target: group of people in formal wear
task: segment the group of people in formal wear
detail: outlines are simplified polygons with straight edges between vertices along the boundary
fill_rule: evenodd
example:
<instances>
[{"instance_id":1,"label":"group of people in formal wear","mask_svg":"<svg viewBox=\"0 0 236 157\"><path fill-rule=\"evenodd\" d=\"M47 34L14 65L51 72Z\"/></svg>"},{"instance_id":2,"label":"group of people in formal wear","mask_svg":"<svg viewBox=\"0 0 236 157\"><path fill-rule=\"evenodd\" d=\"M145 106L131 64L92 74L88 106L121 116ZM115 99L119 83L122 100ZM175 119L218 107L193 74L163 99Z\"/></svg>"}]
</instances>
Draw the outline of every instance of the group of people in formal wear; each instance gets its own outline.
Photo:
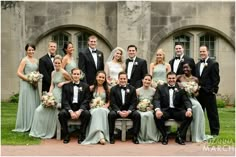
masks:
<instances>
[{"instance_id":1,"label":"group of people in formal wear","mask_svg":"<svg viewBox=\"0 0 236 157\"><path fill-rule=\"evenodd\" d=\"M216 94L218 91L218 85L220 81L219 70L219 64L209 57L208 47L205 45L200 46L200 60L196 65L193 59L184 54L184 48L182 43L175 44L175 57L168 62L165 61L165 53L163 49L157 49L155 60L150 64L148 73L147 60L137 57L138 51L136 45L128 45L127 51L120 47L116 47L111 53L106 63L104 63L104 54L96 48L97 44L97 36L91 35L88 39L88 47L84 52L80 52L78 64L73 56L73 43L67 42L63 46L64 56L56 55L57 45L53 40L48 43L48 51L46 55L37 60L34 55L36 49L34 45L28 43L25 48L26 55L21 61L16 74L20 77L20 91L15 129L12 131L21 132L29 132L29 136L41 138L54 138L56 131L56 124L59 119L64 136L63 143L69 143L70 139L70 132L68 128L68 120L73 119L80 119L81 123L78 139L78 144L98 144L115 143L115 122L117 118L128 118L133 121L132 136L132 140L134 144L145 143L151 143L160 141L164 145L168 144L168 129L165 125L165 121L169 119L173 119L182 123L177 129L175 142L184 146L188 127L191 127L191 137L193 142L201 142L218 135L220 130L219 119L216 103ZM45 107L40 100L38 89L32 86L26 75L33 71L38 71L43 75L42 82L42 90L52 94L55 98L56 105L53 107ZM199 85L194 95L189 95L183 87L181 83L186 82L194 82ZM205 134L205 120L204 111L206 110L210 126L211 136ZM128 58L124 61L123 55L128 54ZM156 82L155 86L152 82Z\"/></svg>"}]
</instances>

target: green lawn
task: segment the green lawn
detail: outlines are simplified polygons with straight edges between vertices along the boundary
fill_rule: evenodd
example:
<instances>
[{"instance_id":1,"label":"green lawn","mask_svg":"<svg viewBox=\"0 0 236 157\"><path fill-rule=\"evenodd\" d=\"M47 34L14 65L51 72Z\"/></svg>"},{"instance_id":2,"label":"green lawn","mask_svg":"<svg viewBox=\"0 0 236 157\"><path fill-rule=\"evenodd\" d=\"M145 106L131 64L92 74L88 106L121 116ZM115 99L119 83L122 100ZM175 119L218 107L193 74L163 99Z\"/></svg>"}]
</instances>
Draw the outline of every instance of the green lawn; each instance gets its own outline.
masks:
<instances>
[{"instance_id":1,"label":"green lawn","mask_svg":"<svg viewBox=\"0 0 236 157\"><path fill-rule=\"evenodd\" d=\"M11 129L12 131L15 127L16 116L17 110L17 104L15 103L1 103L1 141L2 145L29 145L38 144L42 141L40 139L29 137L28 133L24 133L12 132Z\"/></svg>"},{"instance_id":2,"label":"green lawn","mask_svg":"<svg viewBox=\"0 0 236 157\"><path fill-rule=\"evenodd\" d=\"M29 137L28 133L20 133L12 132L11 130L15 128L15 124L17 108L17 104L15 103L2 103L1 106L1 133L2 145L29 145L38 144L42 141L40 139ZM219 108L220 122L221 127L220 131L220 135L212 140L208 141L208 144L212 146L219 145L234 145L235 141L235 108ZM207 117L206 120L206 134L210 135L210 132Z\"/></svg>"}]
</instances>

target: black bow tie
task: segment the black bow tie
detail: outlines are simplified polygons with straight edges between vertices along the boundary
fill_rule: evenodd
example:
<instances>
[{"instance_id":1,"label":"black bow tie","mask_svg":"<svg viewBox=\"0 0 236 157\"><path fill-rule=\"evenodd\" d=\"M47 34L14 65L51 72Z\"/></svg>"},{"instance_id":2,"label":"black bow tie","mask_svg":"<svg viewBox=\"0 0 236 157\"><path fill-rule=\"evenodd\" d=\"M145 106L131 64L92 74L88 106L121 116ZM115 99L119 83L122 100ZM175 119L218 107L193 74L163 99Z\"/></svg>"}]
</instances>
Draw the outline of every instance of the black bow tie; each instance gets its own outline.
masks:
<instances>
[{"instance_id":1,"label":"black bow tie","mask_svg":"<svg viewBox=\"0 0 236 157\"><path fill-rule=\"evenodd\" d=\"M92 53L96 53L96 50L92 50Z\"/></svg>"},{"instance_id":2,"label":"black bow tie","mask_svg":"<svg viewBox=\"0 0 236 157\"><path fill-rule=\"evenodd\" d=\"M205 60L203 59L199 61L202 63L205 63Z\"/></svg>"},{"instance_id":3,"label":"black bow tie","mask_svg":"<svg viewBox=\"0 0 236 157\"><path fill-rule=\"evenodd\" d=\"M180 61L180 57L175 57L175 59L179 59Z\"/></svg>"},{"instance_id":4,"label":"black bow tie","mask_svg":"<svg viewBox=\"0 0 236 157\"><path fill-rule=\"evenodd\" d=\"M128 62L133 62L133 59L128 59Z\"/></svg>"},{"instance_id":5,"label":"black bow tie","mask_svg":"<svg viewBox=\"0 0 236 157\"><path fill-rule=\"evenodd\" d=\"M56 56L52 55L49 57L53 58Z\"/></svg>"},{"instance_id":6,"label":"black bow tie","mask_svg":"<svg viewBox=\"0 0 236 157\"><path fill-rule=\"evenodd\" d=\"M173 89L174 91L175 87L176 86L168 86L169 89Z\"/></svg>"},{"instance_id":7,"label":"black bow tie","mask_svg":"<svg viewBox=\"0 0 236 157\"><path fill-rule=\"evenodd\" d=\"M120 86L120 89L126 90L126 87L122 86Z\"/></svg>"},{"instance_id":8,"label":"black bow tie","mask_svg":"<svg viewBox=\"0 0 236 157\"><path fill-rule=\"evenodd\" d=\"M75 86L79 87L79 84L73 83L73 86Z\"/></svg>"}]
</instances>

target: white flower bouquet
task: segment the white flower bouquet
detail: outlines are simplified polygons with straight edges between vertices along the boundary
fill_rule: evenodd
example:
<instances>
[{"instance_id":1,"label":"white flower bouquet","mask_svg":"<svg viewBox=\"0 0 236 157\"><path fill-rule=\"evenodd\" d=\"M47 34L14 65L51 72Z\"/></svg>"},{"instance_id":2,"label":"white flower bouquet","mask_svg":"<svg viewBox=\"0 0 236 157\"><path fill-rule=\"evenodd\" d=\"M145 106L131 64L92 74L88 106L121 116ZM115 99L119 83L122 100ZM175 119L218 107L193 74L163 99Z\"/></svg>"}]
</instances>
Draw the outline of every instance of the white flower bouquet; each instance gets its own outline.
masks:
<instances>
[{"instance_id":1,"label":"white flower bouquet","mask_svg":"<svg viewBox=\"0 0 236 157\"><path fill-rule=\"evenodd\" d=\"M145 99L141 100L137 106L138 110L142 112L146 112L148 110L148 106L150 108L152 108L152 105L149 99Z\"/></svg>"},{"instance_id":2,"label":"white flower bouquet","mask_svg":"<svg viewBox=\"0 0 236 157\"><path fill-rule=\"evenodd\" d=\"M182 85L184 90L187 92L188 96L195 96L197 94L199 87L197 83L193 81L189 81L191 82L181 82Z\"/></svg>"},{"instance_id":3,"label":"white flower bouquet","mask_svg":"<svg viewBox=\"0 0 236 157\"><path fill-rule=\"evenodd\" d=\"M43 78L43 75L36 71L34 71L26 75L29 83L32 84L36 89L39 81L41 81L39 80Z\"/></svg>"},{"instance_id":4,"label":"white flower bouquet","mask_svg":"<svg viewBox=\"0 0 236 157\"><path fill-rule=\"evenodd\" d=\"M42 99L41 97L42 101L42 105L47 108L49 107L53 107L51 108L56 107L56 103L57 105L55 98L52 93L47 92L43 92Z\"/></svg>"},{"instance_id":5,"label":"white flower bouquet","mask_svg":"<svg viewBox=\"0 0 236 157\"><path fill-rule=\"evenodd\" d=\"M162 80L152 80L152 82L151 86L154 88L155 88L160 85L162 85L166 82Z\"/></svg>"},{"instance_id":6,"label":"white flower bouquet","mask_svg":"<svg viewBox=\"0 0 236 157\"><path fill-rule=\"evenodd\" d=\"M117 80L113 78L111 78L110 81L110 86L114 86L117 85Z\"/></svg>"},{"instance_id":7,"label":"white flower bouquet","mask_svg":"<svg viewBox=\"0 0 236 157\"><path fill-rule=\"evenodd\" d=\"M94 97L96 98L92 99L92 101L90 105L91 109L96 108L97 108L101 107L105 105L105 103L102 99L102 98L98 96L99 97Z\"/></svg>"}]
</instances>

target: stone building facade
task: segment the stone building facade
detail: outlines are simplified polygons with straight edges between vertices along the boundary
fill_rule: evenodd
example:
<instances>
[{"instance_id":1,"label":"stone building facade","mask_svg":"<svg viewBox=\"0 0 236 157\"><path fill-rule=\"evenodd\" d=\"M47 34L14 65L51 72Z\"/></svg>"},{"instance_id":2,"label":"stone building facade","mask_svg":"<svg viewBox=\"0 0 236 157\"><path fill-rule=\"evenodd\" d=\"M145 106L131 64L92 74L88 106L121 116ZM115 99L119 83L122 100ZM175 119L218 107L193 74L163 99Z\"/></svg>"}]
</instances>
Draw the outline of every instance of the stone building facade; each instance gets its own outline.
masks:
<instances>
[{"instance_id":1,"label":"stone building facade","mask_svg":"<svg viewBox=\"0 0 236 157\"><path fill-rule=\"evenodd\" d=\"M166 61L168 61L174 56L174 44L178 41L184 42L185 46L185 53L194 58L196 63L199 58L199 45L204 42L210 46L211 57L220 63L220 72L221 80L219 93L231 96L231 100L234 101L235 88L235 1L203 2L180 2L168 1L164 2L156 1L119 1L101 2L97 1L91 2L74 1L54 2L46 1L42 2L12 1L1 1L1 64L1 96L2 100L6 100L14 93L19 92L19 79L16 74L17 68L21 59L25 54L24 47L28 42L36 44L36 50L35 57L38 58L46 54L48 41L53 39L58 42L58 53L62 54L61 49L64 41L72 41L75 48L74 55L78 60L78 53L82 51L86 46L87 35L94 34L99 37L98 48L104 52L106 61L112 49L118 46L122 47L126 49L129 44L135 44L138 48L138 56L147 60L148 64L154 59L156 48L163 48L166 53Z\"/></svg>"}]
</instances>

